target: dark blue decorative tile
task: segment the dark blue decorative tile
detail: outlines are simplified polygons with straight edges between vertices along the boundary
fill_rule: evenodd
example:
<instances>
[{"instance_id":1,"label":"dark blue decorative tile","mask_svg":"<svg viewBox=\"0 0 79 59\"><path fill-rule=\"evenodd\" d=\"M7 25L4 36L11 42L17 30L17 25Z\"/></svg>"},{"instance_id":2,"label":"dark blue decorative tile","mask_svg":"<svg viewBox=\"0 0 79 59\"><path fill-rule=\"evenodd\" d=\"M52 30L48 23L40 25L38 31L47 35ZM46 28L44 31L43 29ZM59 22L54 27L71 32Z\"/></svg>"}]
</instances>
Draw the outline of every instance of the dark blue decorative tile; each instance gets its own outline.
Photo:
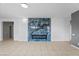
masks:
<instances>
[{"instance_id":1,"label":"dark blue decorative tile","mask_svg":"<svg viewBox=\"0 0 79 59\"><path fill-rule=\"evenodd\" d=\"M28 37L29 41L50 41L51 39L51 19L49 18L29 18L28 23Z\"/></svg>"}]
</instances>

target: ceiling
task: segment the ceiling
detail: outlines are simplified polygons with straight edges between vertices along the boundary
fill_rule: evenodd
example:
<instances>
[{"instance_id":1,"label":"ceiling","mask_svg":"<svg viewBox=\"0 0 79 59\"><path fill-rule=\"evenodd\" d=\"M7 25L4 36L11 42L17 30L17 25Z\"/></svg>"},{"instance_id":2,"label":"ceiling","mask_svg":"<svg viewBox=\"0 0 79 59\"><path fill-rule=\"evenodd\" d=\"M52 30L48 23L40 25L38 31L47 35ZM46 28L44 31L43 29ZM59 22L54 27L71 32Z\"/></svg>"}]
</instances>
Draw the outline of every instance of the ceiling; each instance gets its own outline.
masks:
<instances>
[{"instance_id":1,"label":"ceiling","mask_svg":"<svg viewBox=\"0 0 79 59\"><path fill-rule=\"evenodd\" d=\"M70 18L71 14L72 13L78 10L79 10L79 4L77 3L30 3L28 8L22 8L19 3L0 3L0 17L13 18L18 17L16 18L29 17L50 17L63 18L68 18L66 19Z\"/></svg>"}]
</instances>

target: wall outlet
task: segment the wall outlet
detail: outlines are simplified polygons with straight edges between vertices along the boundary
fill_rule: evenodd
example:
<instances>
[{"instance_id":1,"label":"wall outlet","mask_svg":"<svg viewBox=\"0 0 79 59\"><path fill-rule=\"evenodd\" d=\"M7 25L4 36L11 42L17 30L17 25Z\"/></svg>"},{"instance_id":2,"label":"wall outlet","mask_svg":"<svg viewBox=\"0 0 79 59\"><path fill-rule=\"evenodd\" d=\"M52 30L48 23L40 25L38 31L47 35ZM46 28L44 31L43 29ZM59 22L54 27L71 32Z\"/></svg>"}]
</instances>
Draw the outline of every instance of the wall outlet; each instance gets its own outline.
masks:
<instances>
[{"instance_id":1,"label":"wall outlet","mask_svg":"<svg viewBox=\"0 0 79 59\"><path fill-rule=\"evenodd\" d=\"M79 46L79 43L76 44Z\"/></svg>"}]
</instances>

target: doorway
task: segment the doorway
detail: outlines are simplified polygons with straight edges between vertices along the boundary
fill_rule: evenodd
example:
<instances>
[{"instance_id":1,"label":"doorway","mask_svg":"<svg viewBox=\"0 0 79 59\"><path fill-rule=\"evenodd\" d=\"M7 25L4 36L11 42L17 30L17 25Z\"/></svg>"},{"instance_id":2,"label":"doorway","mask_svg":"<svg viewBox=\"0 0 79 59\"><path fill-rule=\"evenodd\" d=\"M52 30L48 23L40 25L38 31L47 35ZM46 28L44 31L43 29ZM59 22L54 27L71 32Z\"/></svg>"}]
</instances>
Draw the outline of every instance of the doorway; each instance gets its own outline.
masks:
<instances>
[{"instance_id":1,"label":"doorway","mask_svg":"<svg viewBox=\"0 0 79 59\"><path fill-rule=\"evenodd\" d=\"M14 30L13 32L14 27L13 29L14 25L14 22L3 22L3 40L13 40L14 36Z\"/></svg>"}]
</instances>

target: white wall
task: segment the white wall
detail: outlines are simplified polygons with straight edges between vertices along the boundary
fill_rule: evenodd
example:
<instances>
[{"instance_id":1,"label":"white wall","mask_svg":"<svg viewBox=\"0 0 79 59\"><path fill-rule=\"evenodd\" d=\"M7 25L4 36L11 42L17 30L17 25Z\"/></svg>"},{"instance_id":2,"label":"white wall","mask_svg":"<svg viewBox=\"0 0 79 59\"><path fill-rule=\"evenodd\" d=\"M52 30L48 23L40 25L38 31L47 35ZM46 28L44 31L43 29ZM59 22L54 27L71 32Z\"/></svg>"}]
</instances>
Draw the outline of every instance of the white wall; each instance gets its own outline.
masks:
<instances>
[{"instance_id":1,"label":"white wall","mask_svg":"<svg viewBox=\"0 0 79 59\"><path fill-rule=\"evenodd\" d=\"M51 18L51 40L54 41L69 41L70 39L70 24L69 20L68 20L61 18ZM27 26L28 22L27 23L28 20L24 23L22 19L23 18L16 18L12 19L0 18L0 40L2 40L2 22L5 21L14 21L14 40L19 41L28 41L28 24Z\"/></svg>"},{"instance_id":2,"label":"white wall","mask_svg":"<svg viewBox=\"0 0 79 59\"><path fill-rule=\"evenodd\" d=\"M65 19L61 18L55 18L53 19L52 17L51 28L52 26L51 31L52 29L51 33L52 37L52 41L69 41L71 37L70 26L70 20Z\"/></svg>"}]
</instances>

